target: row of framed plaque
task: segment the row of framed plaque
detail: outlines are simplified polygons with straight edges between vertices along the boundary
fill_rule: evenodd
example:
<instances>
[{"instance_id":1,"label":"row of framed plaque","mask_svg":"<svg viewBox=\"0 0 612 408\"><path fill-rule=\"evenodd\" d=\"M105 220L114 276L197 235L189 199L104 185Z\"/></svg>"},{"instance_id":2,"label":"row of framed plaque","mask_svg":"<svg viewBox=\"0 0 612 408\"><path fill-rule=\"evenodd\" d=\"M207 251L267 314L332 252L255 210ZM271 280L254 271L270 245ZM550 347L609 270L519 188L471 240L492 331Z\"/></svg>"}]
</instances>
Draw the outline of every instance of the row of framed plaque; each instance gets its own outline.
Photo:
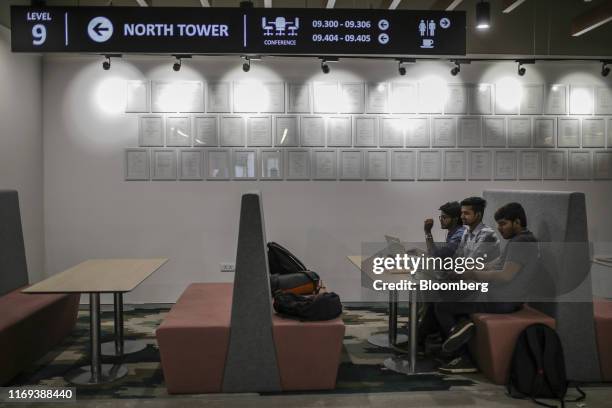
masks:
<instances>
[{"instance_id":1,"label":"row of framed plaque","mask_svg":"<svg viewBox=\"0 0 612 408\"><path fill-rule=\"evenodd\" d=\"M350 147L531 147L555 148L590 147L596 148L612 147L612 117L537 116L533 117L498 116L430 116L384 115L222 115L139 115L139 131L138 146L143 147Z\"/></svg>"},{"instance_id":2,"label":"row of framed plaque","mask_svg":"<svg viewBox=\"0 0 612 408\"><path fill-rule=\"evenodd\" d=\"M352 114L375 113L435 114L508 115L612 115L612 87L587 85L545 84L525 84L519 91L516 84L445 84L441 81L364 83L360 82L315 82L289 83L269 81L219 81L215 82L183 81L129 80L127 84L126 113L159 113L180 112L205 113L342 113Z\"/></svg>"},{"instance_id":3,"label":"row of framed plaque","mask_svg":"<svg viewBox=\"0 0 612 408\"><path fill-rule=\"evenodd\" d=\"M381 149L230 149L208 148L203 149L139 148L127 148L125 152L125 180L228 180L232 179L291 180L501 180L612 180L612 150L558 150L490 150L480 149L464 150L442 149L391 150Z\"/></svg>"}]
</instances>

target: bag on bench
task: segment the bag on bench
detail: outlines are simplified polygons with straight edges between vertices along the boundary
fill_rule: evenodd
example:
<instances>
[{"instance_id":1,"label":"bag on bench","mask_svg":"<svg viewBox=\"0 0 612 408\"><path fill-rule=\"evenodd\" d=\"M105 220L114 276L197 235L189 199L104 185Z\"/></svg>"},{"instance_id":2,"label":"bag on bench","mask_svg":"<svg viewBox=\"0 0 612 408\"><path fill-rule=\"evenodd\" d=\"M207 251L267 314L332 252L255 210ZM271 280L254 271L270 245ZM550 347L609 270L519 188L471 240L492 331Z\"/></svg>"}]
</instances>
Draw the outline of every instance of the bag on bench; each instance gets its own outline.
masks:
<instances>
[{"instance_id":1,"label":"bag on bench","mask_svg":"<svg viewBox=\"0 0 612 408\"><path fill-rule=\"evenodd\" d=\"M302 271L307 271L308 269L299 259L288 250L279 244L274 242L267 243L268 253L268 259L270 275L295 273Z\"/></svg>"},{"instance_id":2,"label":"bag on bench","mask_svg":"<svg viewBox=\"0 0 612 408\"><path fill-rule=\"evenodd\" d=\"M511 362L507 391L512 398L529 399L540 405L553 408L557 407L540 401L535 398L547 398L559 400L561 408L565 406L565 402L576 402L585 399L585 393L576 385L577 390L581 395L575 399L569 400L565 399L568 387L562 344L556 332L546 325L538 323L531 325L524 329L517 339Z\"/></svg>"},{"instance_id":3,"label":"bag on bench","mask_svg":"<svg viewBox=\"0 0 612 408\"><path fill-rule=\"evenodd\" d=\"M321 321L334 319L342 314L342 306L339 296L333 292L327 292L312 296L302 296L291 293L287 293L277 292L274 297L273 307L278 314L303 321Z\"/></svg>"},{"instance_id":4,"label":"bag on bench","mask_svg":"<svg viewBox=\"0 0 612 408\"><path fill-rule=\"evenodd\" d=\"M270 284L272 293L279 291L287 293L289 292L298 295L310 295L319 293L322 284L319 276L316 272L304 270L299 272L284 274L274 274L270 275Z\"/></svg>"}]
</instances>

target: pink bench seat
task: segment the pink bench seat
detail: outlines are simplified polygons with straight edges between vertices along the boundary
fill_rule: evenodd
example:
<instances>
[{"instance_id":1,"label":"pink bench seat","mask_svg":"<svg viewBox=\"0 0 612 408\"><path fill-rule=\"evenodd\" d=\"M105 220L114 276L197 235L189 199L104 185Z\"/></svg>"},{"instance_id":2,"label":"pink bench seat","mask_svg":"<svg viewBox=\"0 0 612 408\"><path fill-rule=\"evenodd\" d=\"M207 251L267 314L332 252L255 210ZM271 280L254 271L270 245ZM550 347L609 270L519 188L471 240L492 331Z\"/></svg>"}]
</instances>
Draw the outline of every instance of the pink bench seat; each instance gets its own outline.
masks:
<instances>
[{"instance_id":1,"label":"pink bench seat","mask_svg":"<svg viewBox=\"0 0 612 408\"><path fill-rule=\"evenodd\" d=\"M223 391L223 376L229 341L233 283L195 283L188 286L159 327L156 332L161 358L162 367L168 392L173 394L188 393L211 393ZM344 324L340 318L323 322L302 322L274 315L272 319L274 340L282 390L300 390L333 389L335 385L344 334Z\"/></svg>"}]
</instances>

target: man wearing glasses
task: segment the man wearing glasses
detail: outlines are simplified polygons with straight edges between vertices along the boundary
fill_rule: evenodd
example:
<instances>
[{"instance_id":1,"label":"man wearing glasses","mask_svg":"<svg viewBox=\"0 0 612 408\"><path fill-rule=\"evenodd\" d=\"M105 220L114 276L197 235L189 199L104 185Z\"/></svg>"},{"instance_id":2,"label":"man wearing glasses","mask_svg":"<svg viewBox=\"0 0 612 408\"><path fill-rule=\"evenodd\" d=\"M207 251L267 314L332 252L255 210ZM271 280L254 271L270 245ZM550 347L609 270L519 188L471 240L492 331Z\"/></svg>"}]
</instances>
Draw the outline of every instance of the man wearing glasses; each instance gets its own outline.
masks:
<instances>
[{"instance_id":1,"label":"man wearing glasses","mask_svg":"<svg viewBox=\"0 0 612 408\"><path fill-rule=\"evenodd\" d=\"M455 201L446 203L439 208L441 212L439 219L441 229L448 230L444 244L436 244L431 233L434 223L434 219L426 219L424 223L424 228L428 253L429 256L434 256L443 258L448 257L453 257L461 241L463 235L465 231L465 227L462 223L461 216L461 204Z\"/></svg>"}]
</instances>

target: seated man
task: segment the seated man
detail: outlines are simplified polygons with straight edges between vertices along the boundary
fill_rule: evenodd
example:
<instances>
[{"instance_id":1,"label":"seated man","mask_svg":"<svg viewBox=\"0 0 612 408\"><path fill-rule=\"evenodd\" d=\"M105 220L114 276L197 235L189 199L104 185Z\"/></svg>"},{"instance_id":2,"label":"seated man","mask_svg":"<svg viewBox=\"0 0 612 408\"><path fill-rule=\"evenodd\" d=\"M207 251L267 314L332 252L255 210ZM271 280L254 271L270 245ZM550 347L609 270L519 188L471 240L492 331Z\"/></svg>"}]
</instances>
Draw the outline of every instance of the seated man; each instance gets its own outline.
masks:
<instances>
[{"instance_id":1,"label":"seated man","mask_svg":"<svg viewBox=\"0 0 612 408\"><path fill-rule=\"evenodd\" d=\"M490 282L494 289L489 292L488 301L484 302L455 302L438 304L436 310L437 316L442 327L448 331L448 336L442 347L442 351L453 357L451 361L439 368L440 373L465 373L477 371L468 354L465 346L474 333L475 327L467 316L472 313L511 313L521 309L523 302L519 300L524 296L538 259L538 246L534 245L537 241L533 234L527 229L527 221L525 211L519 203L509 203L498 209L494 216L499 232L508 242L502 254L496 262L489 263L484 270L471 270L464 273L462 278L471 279L483 282ZM506 296L499 296L504 292Z\"/></svg>"},{"instance_id":2,"label":"seated man","mask_svg":"<svg viewBox=\"0 0 612 408\"><path fill-rule=\"evenodd\" d=\"M446 237L445 245L436 245L431 232L434 224L434 219L425 219L424 226L428 255L440 257L452 257L457 249L460 243L465 230L461 220L461 206L457 201L446 203L439 208L440 212L439 221L440 219L440 228L448 230Z\"/></svg>"},{"instance_id":3,"label":"seated man","mask_svg":"<svg viewBox=\"0 0 612 408\"><path fill-rule=\"evenodd\" d=\"M487 201L480 197L468 197L461 202L461 221L466 228L455 254L455 257L476 258L484 258L488 261L497 258L500 252L499 239L493 229L485 225L482 221ZM456 336L470 330L469 325L460 331L452 330L458 326L459 317L473 312L469 311L464 313L463 309L469 309L473 303L467 302L464 298L462 302L448 299L448 301L438 302L434 305L435 314L443 336L448 341L451 335ZM463 293L442 294L444 298L459 296L463 298L467 295ZM451 271L450 279L460 276ZM448 353L443 346L442 351Z\"/></svg>"},{"instance_id":4,"label":"seated man","mask_svg":"<svg viewBox=\"0 0 612 408\"><path fill-rule=\"evenodd\" d=\"M440 228L447 230L446 238L444 244L436 244L431 233L434 223L434 219L426 219L424 222L424 228L428 255L442 258L453 257L460 243L465 230L461 220L461 206L459 202L453 201L445 204L439 207L440 213L439 218L440 224ZM425 341L430 335L433 342L440 343L439 327L433 311L432 303L425 301L419 309L419 319L418 342L422 350L425 348Z\"/></svg>"}]
</instances>

